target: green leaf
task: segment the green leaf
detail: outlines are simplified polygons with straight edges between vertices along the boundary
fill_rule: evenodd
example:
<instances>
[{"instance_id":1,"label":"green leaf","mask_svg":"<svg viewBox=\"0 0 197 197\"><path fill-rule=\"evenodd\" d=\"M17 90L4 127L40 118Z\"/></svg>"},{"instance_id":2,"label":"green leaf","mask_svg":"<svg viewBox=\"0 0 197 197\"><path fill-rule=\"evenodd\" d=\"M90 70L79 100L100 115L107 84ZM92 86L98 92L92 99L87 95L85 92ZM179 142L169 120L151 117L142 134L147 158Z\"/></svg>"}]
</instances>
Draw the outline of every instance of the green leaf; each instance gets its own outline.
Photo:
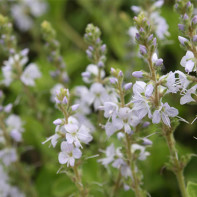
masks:
<instances>
[{"instance_id":1,"label":"green leaf","mask_svg":"<svg viewBox=\"0 0 197 197\"><path fill-rule=\"evenodd\" d=\"M197 183L191 182L190 181L187 185L187 192L189 196L190 197L196 197L197 193Z\"/></svg>"}]
</instances>

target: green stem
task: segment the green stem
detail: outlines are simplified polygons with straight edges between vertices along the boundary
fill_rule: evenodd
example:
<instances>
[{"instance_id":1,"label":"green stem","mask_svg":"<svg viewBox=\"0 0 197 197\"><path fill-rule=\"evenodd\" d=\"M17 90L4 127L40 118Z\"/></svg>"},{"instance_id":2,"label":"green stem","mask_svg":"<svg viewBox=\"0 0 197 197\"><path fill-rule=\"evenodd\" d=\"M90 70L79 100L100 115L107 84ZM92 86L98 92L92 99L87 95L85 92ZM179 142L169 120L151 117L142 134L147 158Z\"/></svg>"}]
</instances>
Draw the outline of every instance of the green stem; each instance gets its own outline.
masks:
<instances>
[{"instance_id":1,"label":"green stem","mask_svg":"<svg viewBox=\"0 0 197 197\"><path fill-rule=\"evenodd\" d=\"M131 150L131 146L132 142L130 137L128 133L124 132L126 137L126 144L127 160L128 166L130 166L133 178L133 183L131 185L133 190L134 190L136 197L144 197L143 191L140 186L140 181L136 172L136 167L135 158L133 158ZM124 92L122 88L121 80L119 78L118 82L119 96L120 94L121 107L125 107L124 94Z\"/></svg>"},{"instance_id":2,"label":"green stem","mask_svg":"<svg viewBox=\"0 0 197 197\"><path fill-rule=\"evenodd\" d=\"M118 176L116 180L115 185L113 189L112 196L111 194L112 197L116 195L116 193L118 190L120 186L121 178L121 171L119 170Z\"/></svg>"},{"instance_id":3,"label":"green stem","mask_svg":"<svg viewBox=\"0 0 197 197\"><path fill-rule=\"evenodd\" d=\"M75 176L75 183L80 192L80 196L83 197L84 197L88 196L88 190L85 188L84 187L81 181L81 177L78 171L78 169L76 165L73 167L73 169Z\"/></svg>"},{"instance_id":4,"label":"green stem","mask_svg":"<svg viewBox=\"0 0 197 197\"><path fill-rule=\"evenodd\" d=\"M181 192L182 197L188 197L186 189L185 180L183 173L184 171L184 166L181 162L178 157L178 154L175 145L175 140L173 135L173 131L168 127L164 124L163 125L163 134L166 140L170 153L171 161L173 166L172 170L176 176L178 182L179 188Z\"/></svg>"},{"instance_id":5,"label":"green stem","mask_svg":"<svg viewBox=\"0 0 197 197\"><path fill-rule=\"evenodd\" d=\"M134 190L135 194L136 197L144 197L144 193L141 187L140 186L140 181L136 172L136 166L135 159L133 157L131 150L131 140L128 134L126 132L126 138L127 150L127 154L128 164L131 168L131 170L133 178L132 189Z\"/></svg>"}]
</instances>

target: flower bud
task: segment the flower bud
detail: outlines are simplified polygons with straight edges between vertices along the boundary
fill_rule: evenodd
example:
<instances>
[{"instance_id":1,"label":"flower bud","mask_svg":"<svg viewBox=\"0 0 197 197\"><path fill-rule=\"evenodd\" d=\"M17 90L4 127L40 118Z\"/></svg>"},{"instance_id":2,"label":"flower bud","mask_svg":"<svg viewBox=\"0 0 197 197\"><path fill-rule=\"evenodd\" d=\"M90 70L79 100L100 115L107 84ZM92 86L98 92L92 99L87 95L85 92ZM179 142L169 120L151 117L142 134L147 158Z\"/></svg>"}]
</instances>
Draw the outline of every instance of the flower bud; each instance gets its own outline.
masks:
<instances>
[{"instance_id":1,"label":"flower bud","mask_svg":"<svg viewBox=\"0 0 197 197\"><path fill-rule=\"evenodd\" d=\"M185 43L189 42L189 40L181 36L178 36L179 41L181 44L181 45L185 46Z\"/></svg>"},{"instance_id":2,"label":"flower bud","mask_svg":"<svg viewBox=\"0 0 197 197\"><path fill-rule=\"evenodd\" d=\"M163 63L163 59L161 58L159 59L157 59L155 63L156 66L161 66Z\"/></svg>"},{"instance_id":3,"label":"flower bud","mask_svg":"<svg viewBox=\"0 0 197 197\"><path fill-rule=\"evenodd\" d=\"M143 138L143 145L152 145L152 141L146 138Z\"/></svg>"},{"instance_id":4,"label":"flower bud","mask_svg":"<svg viewBox=\"0 0 197 197\"><path fill-rule=\"evenodd\" d=\"M119 77L123 77L123 72L121 71L119 71L118 75Z\"/></svg>"},{"instance_id":5,"label":"flower bud","mask_svg":"<svg viewBox=\"0 0 197 197\"><path fill-rule=\"evenodd\" d=\"M192 19L192 22L195 26L197 23L197 15L195 15Z\"/></svg>"},{"instance_id":6,"label":"flower bud","mask_svg":"<svg viewBox=\"0 0 197 197\"><path fill-rule=\"evenodd\" d=\"M147 54L147 50L145 46L144 45L140 45L140 53L143 55Z\"/></svg>"},{"instance_id":7,"label":"flower bud","mask_svg":"<svg viewBox=\"0 0 197 197\"><path fill-rule=\"evenodd\" d=\"M12 109L13 105L11 104L9 104L4 107L4 112L9 113Z\"/></svg>"},{"instance_id":8,"label":"flower bud","mask_svg":"<svg viewBox=\"0 0 197 197\"><path fill-rule=\"evenodd\" d=\"M134 71L132 74L132 76L138 78L142 78L143 76L143 72L141 71Z\"/></svg>"},{"instance_id":9,"label":"flower bud","mask_svg":"<svg viewBox=\"0 0 197 197\"><path fill-rule=\"evenodd\" d=\"M139 32L138 34L137 32L135 37L137 41L138 40L139 42L140 36Z\"/></svg>"},{"instance_id":10,"label":"flower bud","mask_svg":"<svg viewBox=\"0 0 197 197\"><path fill-rule=\"evenodd\" d=\"M110 78L109 79L111 84L113 84L117 83L117 79L113 77L112 77Z\"/></svg>"},{"instance_id":11,"label":"flower bud","mask_svg":"<svg viewBox=\"0 0 197 197\"><path fill-rule=\"evenodd\" d=\"M117 71L115 69L111 67L111 74L113 74Z\"/></svg>"},{"instance_id":12,"label":"flower bud","mask_svg":"<svg viewBox=\"0 0 197 197\"><path fill-rule=\"evenodd\" d=\"M188 20L189 18L189 16L185 13L183 17L183 20Z\"/></svg>"},{"instance_id":13,"label":"flower bud","mask_svg":"<svg viewBox=\"0 0 197 197\"><path fill-rule=\"evenodd\" d=\"M193 38L193 42L197 42L197 35L194 35Z\"/></svg>"},{"instance_id":14,"label":"flower bud","mask_svg":"<svg viewBox=\"0 0 197 197\"><path fill-rule=\"evenodd\" d=\"M91 52L92 51L94 50L93 46L89 46L88 48Z\"/></svg>"},{"instance_id":15,"label":"flower bud","mask_svg":"<svg viewBox=\"0 0 197 197\"><path fill-rule=\"evenodd\" d=\"M148 37L148 41L151 41L153 38L153 34L152 34Z\"/></svg>"},{"instance_id":16,"label":"flower bud","mask_svg":"<svg viewBox=\"0 0 197 197\"><path fill-rule=\"evenodd\" d=\"M178 26L179 30L184 31L185 27L186 26L182 24L178 24Z\"/></svg>"},{"instance_id":17,"label":"flower bud","mask_svg":"<svg viewBox=\"0 0 197 197\"><path fill-rule=\"evenodd\" d=\"M127 90L131 89L132 85L131 81L130 83L128 83L124 85L124 89Z\"/></svg>"},{"instance_id":18,"label":"flower bud","mask_svg":"<svg viewBox=\"0 0 197 197\"><path fill-rule=\"evenodd\" d=\"M90 50L86 50L86 55L87 53L88 58L92 58L92 52Z\"/></svg>"},{"instance_id":19,"label":"flower bud","mask_svg":"<svg viewBox=\"0 0 197 197\"><path fill-rule=\"evenodd\" d=\"M157 43L157 39L155 38L154 37L153 42L154 47L156 47Z\"/></svg>"},{"instance_id":20,"label":"flower bud","mask_svg":"<svg viewBox=\"0 0 197 197\"><path fill-rule=\"evenodd\" d=\"M103 53L106 52L106 47L107 49L106 44L104 44L101 46L101 50Z\"/></svg>"},{"instance_id":21,"label":"flower bud","mask_svg":"<svg viewBox=\"0 0 197 197\"><path fill-rule=\"evenodd\" d=\"M71 106L72 111L76 111L79 107L79 104L76 104Z\"/></svg>"},{"instance_id":22,"label":"flower bud","mask_svg":"<svg viewBox=\"0 0 197 197\"><path fill-rule=\"evenodd\" d=\"M104 66L104 63L101 61L98 62L98 67L101 68L105 67Z\"/></svg>"},{"instance_id":23,"label":"flower bud","mask_svg":"<svg viewBox=\"0 0 197 197\"><path fill-rule=\"evenodd\" d=\"M87 78L88 78L92 75L88 72L82 72L81 76L82 74L82 77Z\"/></svg>"},{"instance_id":24,"label":"flower bud","mask_svg":"<svg viewBox=\"0 0 197 197\"><path fill-rule=\"evenodd\" d=\"M68 102L67 97L65 96L62 101L62 103L66 105Z\"/></svg>"},{"instance_id":25,"label":"flower bud","mask_svg":"<svg viewBox=\"0 0 197 197\"><path fill-rule=\"evenodd\" d=\"M60 119L55 119L57 120L53 121L53 124L56 125L61 125L62 124L62 120Z\"/></svg>"},{"instance_id":26,"label":"flower bud","mask_svg":"<svg viewBox=\"0 0 197 197\"><path fill-rule=\"evenodd\" d=\"M143 123L142 127L145 128L149 126L150 124L151 123L147 121Z\"/></svg>"},{"instance_id":27,"label":"flower bud","mask_svg":"<svg viewBox=\"0 0 197 197\"><path fill-rule=\"evenodd\" d=\"M190 1L188 1L187 4L187 8L191 7L191 5L192 5Z\"/></svg>"}]
</instances>

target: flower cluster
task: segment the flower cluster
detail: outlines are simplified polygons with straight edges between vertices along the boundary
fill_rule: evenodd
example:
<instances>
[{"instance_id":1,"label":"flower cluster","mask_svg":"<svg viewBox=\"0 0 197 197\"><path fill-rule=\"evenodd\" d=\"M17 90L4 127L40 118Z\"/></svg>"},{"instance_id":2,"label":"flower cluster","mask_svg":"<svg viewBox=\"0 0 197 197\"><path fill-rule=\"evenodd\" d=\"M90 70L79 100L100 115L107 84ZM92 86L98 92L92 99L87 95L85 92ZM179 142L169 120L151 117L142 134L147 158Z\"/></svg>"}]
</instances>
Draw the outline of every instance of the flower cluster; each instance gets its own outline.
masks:
<instances>
[{"instance_id":1,"label":"flower cluster","mask_svg":"<svg viewBox=\"0 0 197 197\"><path fill-rule=\"evenodd\" d=\"M40 78L41 76L41 74L39 70L37 65L35 63L31 63L29 64L25 67L28 61L28 56L27 56L29 51L28 49L24 49L18 53L10 56L8 60L6 61L4 61L4 65L2 68L3 78L4 76L3 83L4 85L8 86L15 80L19 80L24 84L27 86L35 86L35 79Z\"/></svg>"},{"instance_id":2,"label":"flower cluster","mask_svg":"<svg viewBox=\"0 0 197 197\"><path fill-rule=\"evenodd\" d=\"M11 14L14 19L17 26L20 30L25 32L26 31L31 30L34 25L34 18L40 17L41 16L46 12L47 8L47 4L45 1L37 0L22 0L20 1L14 1L12 5L10 6L11 8Z\"/></svg>"},{"instance_id":3,"label":"flower cluster","mask_svg":"<svg viewBox=\"0 0 197 197\"><path fill-rule=\"evenodd\" d=\"M56 125L55 134L47 139L47 141L51 140L51 143L54 148L59 140L61 139L61 151L58 158L60 164L67 164L68 168L69 166L73 167L75 164L75 159L77 159L81 158L82 154L81 150L83 147L81 143L83 143L87 144L92 140L92 136L89 128L85 125L79 122L75 117L75 113L79 106L78 104L77 104L70 106L70 97L69 90L67 89L61 88L56 94L55 100L58 108L63 114L65 118L57 119L53 122Z\"/></svg>"},{"instance_id":4,"label":"flower cluster","mask_svg":"<svg viewBox=\"0 0 197 197\"><path fill-rule=\"evenodd\" d=\"M66 71L65 70L66 65L61 55L60 54L60 45L56 38L56 33L49 22L45 21L41 24L41 25L43 37L46 42L45 46L49 62L50 62L55 66L56 70L50 72L50 75L59 82L59 83L64 84L68 82L68 76Z\"/></svg>"},{"instance_id":5,"label":"flower cluster","mask_svg":"<svg viewBox=\"0 0 197 197\"><path fill-rule=\"evenodd\" d=\"M15 197L25 197L25 195L16 187L11 185L10 183L11 181L8 175L5 171L3 166L1 164L0 167L0 172L1 176L0 185L0 193L2 197L8 197L6 196Z\"/></svg>"},{"instance_id":6,"label":"flower cluster","mask_svg":"<svg viewBox=\"0 0 197 197\"><path fill-rule=\"evenodd\" d=\"M149 1L145 1L141 6L143 7L137 6L131 6L131 10L136 14L138 14L142 11L150 23L152 27L153 28L155 29L155 33L157 37L159 40L163 40L167 38L169 35L168 28L169 28L167 23L165 19L161 16L159 10L162 6L164 4L164 0L158 0L155 2L153 4L151 0L147 0ZM133 43L135 43L135 35L137 32L137 31L136 27L133 26L129 28L128 34L129 34L131 38Z\"/></svg>"}]
</instances>

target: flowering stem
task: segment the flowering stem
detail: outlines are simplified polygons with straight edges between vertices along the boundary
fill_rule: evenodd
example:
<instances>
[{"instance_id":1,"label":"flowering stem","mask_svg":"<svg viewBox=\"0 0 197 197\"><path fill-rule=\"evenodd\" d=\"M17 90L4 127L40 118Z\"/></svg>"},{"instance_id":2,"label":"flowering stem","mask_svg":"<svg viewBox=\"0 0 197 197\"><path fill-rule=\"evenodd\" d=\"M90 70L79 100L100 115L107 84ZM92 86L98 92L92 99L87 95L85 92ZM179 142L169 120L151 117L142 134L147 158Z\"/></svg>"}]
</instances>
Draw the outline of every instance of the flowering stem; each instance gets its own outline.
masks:
<instances>
[{"instance_id":1,"label":"flowering stem","mask_svg":"<svg viewBox=\"0 0 197 197\"><path fill-rule=\"evenodd\" d=\"M84 188L82 182L81 181L81 177L78 171L78 169L76 165L74 165L73 169L75 176L75 183L78 188L80 192L80 196L83 197L84 197L88 196L88 192L87 189Z\"/></svg>"},{"instance_id":2,"label":"flowering stem","mask_svg":"<svg viewBox=\"0 0 197 197\"><path fill-rule=\"evenodd\" d=\"M133 176L133 180L132 187L135 193L136 197L142 197L144 196L142 188L140 186L140 181L136 172L136 166L135 159L133 157L131 150L131 141L130 137L126 132L126 138L127 150L127 154L128 164L131 168L132 176Z\"/></svg>"},{"instance_id":3,"label":"flowering stem","mask_svg":"<svg viewBox=\"0 0 197 197\"><path fill-rule=\"evenodd\" d=\"M3 117L0 117L0 127L2 128L3 134L4 137L7 145L9 148L11 145L11 141L6 128L5 124L3 120Z\"/></svg>"},{"instance_id":4,"label":"flowering stem","mask_svg":"<svg viewBox=\"0 0 197 197\"><path fill-rule=\"evenodd\" d=\"M24 189L26 192L26 194L28 194L32 197L37 197L36 191L35 190L32 186L31 184L31 180L29 176L24 170L24 169L21 164L19 159L17 159L16 163L15 161L15 166L20 175L23 180L23 183L26 184L24 188ZM11 147L11 139L6 128L5 124L3 120L3 117L0 117L0 127L2 128L3 134L5 138L6 144L7 147Z\"/></svg>"},{"instance_id":5,"label":"flowering stem","mask_svg":"<svg viewBox=\"0 0 197 197\"><path fill-rule=\"evenodd\" d=\"M121 178L121 171L119 170L118 176L116 180L115 185L113 189L112 197L115 196L116 193L120 186Z\"/></svg>"},{"instance_id":6,"label":"flowering stem","mask_svg":"<svg viewBox=\"0 0 197 197\"><path fill-rule=\"evenodd\" d=\"M127 160L129 166L130 166L133 178L133 183L131 185L133 190L134 190L136 197L142 197L144 196L143 191L140 186L140 181L137 174L136 173L136 164L134 159L132 155L131 148L131 143L132 145L131 141L132 142L130 137L128 133L124 132L126 137L126 144ZM124 94L124 92L122 88L121 80L119 78L118 82L118 86L120 98L122 108L123 107L125 107Z\"/></svg>"},{"instance_id":7,"label":"flowering stem","mask_svg":"<svg viewBox=\"0 0 197 197\"><path fill-rule=\"evenodd\" d=\"M148 63L150 72L151 73L151 77L155 84L155 106L158 107L159 105L159 101L158 86L157 81L156 72L153 66L151 56L153 55L151 54L148 59Z\"/></svg>"},{"instance_id":8,"label":"flowering stem","mask_svg":"<svg viewBox=\"0 0 197 197\"><path fill-rule=\"evenodd\" d=\"M184 169L184 164L179 160L177 151L175 145L175 140L174 138L172 129L168 127L164 124L163 125L163 134L166 140L170 153L170 160L172 164L172 170L176 176L179 186L182 196L183 197L188 197L186 189L185 181L183 173Z\"/></svg>"}]
</instances>

